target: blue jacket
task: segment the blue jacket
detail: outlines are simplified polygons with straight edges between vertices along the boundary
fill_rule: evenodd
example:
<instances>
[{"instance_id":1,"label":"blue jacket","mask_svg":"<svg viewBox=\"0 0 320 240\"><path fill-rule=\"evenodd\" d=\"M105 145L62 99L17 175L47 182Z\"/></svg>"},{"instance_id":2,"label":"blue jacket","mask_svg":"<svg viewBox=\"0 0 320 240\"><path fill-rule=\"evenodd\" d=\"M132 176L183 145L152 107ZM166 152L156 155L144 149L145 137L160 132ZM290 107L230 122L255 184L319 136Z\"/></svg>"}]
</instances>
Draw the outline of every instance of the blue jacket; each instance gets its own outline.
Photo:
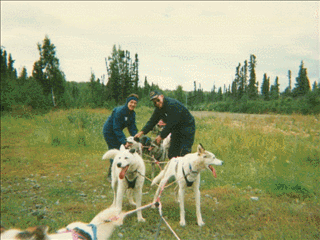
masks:
<instances>
[{"instance_id":1,"label":"blue jacket","mask_svg":"<svg viewBox=\"0 0 320 240\"><path fill-rule=\"evenodd\" d=\"M145 135L153 129L153 128L159 121L161 119L167 124L161 132L160 135L162 139L166 138L169 133L173 133L188 131L188 128L195 128L195 123L194 118L186 107L182 103L177 100L168 97L164 97L164 101L162 109L157 108L156 107L150 119L142 129Z\"/></svg>"},{"instance_id":2,"label":"blue jacket","mask_svg":"<svg viewBox=\"0 0 320 240\"><path fill-rule=\"evenodd\" d=\"M104 125L103 130L104 137L108 143L108 141L116 141L120 144L125 144L126 142L126 137L124 133L123 134L123 129L127 127L129 131L129 132L133 137L137 132L137 130L135 118L136 114L135 111L131 111L129 110L127 105L125 105L118 107L114 108L113 112L112 113L108 118Z\"/></svg>"}]
</instances>

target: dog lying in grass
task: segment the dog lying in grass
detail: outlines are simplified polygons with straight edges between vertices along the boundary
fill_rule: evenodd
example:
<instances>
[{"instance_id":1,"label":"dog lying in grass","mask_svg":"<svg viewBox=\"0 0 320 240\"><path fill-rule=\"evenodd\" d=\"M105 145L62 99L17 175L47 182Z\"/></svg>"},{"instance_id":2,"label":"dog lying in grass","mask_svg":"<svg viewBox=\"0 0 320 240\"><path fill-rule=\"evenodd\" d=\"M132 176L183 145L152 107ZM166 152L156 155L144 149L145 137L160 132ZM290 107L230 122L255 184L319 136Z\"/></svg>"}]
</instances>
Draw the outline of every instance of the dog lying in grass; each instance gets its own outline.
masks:
<instances>
[{"instance_id":1,"label":"dog lying in grass","mask_svg":"<svg viewBox=\"0 0 320 240\"><path fill-rule=\"evenodd\" d=\"M122 203L125 192L127 192L128 199L130 204L136 205L136 209L137 208L141 207L142 195L142 190L145 178L145 165L143 160L139 154L133 149L128 150L121 144L120 150L116 149L109 150L104 154L102 158L103 160L110 159L114 159L112 167L111 177L112 179L111 185L114 192L114 198L112 206L122 209ZM138 211L137 214L139 222L144 222L145 220L142 216L141 211ZM134 193L136 202L133 201L133 195Z\"/></svg>"},{"instance_id":2,"label":"dog lying in grass","mask_svg":"<svg viewBox=\"0 0 320 240\"><path fill-rule=\"evenodd\" d=\"M170 177L174 176L178 184L178 197L180 204L180 225L185 227L186 223L185 220L184 197L185 193L185 189L192 186L195 194L196 211L197 219L197 223L200 227L204 225L201 214L200 207L200 172L206 169L210 170L216 178L216 172L212 165L222 165L224 162L216 158L214 154L210 152L205 150L201 144L199 144L196 153L191 153L186 155L182 157L172 158L166 166L152 182L151 186L155 185L156 183L160 182L159 186L155 194L154 198L154 202L157 201L161 190L166 184Z\"/></svg>"},{"instance_id":3,"label":"dog lying in grass","mask_svg":"<svg viewBox=\"0 0 320 240\"><path fill-rule=\"evenodd\" d=\"M48 226L40 226L26 229L26 230L15 229L5 230L1 232L0 239L3 240L73 240L77 239L90 240L105 240L110 238L116 226L123 225L124 213L120 213L121 209L111 207L104 210L97 214L89 224L81 222L74 222L70 224L65 228L58 230L57 233L52 234L48 234Z\"/></svg>"}]
</instances>

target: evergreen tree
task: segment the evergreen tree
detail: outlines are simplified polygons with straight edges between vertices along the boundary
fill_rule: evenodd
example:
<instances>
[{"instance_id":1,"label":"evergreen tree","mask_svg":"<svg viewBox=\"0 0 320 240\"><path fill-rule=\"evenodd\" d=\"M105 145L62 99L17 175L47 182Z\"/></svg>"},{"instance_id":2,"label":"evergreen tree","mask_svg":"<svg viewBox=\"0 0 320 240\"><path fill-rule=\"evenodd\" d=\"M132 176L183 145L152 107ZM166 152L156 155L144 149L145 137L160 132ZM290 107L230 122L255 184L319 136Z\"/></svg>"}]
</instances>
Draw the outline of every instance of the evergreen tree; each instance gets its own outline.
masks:
<instances>
[{"instance_id":1,"label":"evergreen tree","mask_svg":"<svg viewBox=\"0 0 320 240\"><path fill-rule=\"evenodd\" d=\"M139 63L138 54L135 54L134 70L133 72L134 76L134 80L133 78L134 84L133 90L136 94L138 92L139 76Z\"/></svg>"},{"instance_id":2,"label":"evergreen tree","mask_svg":"<svg viewBox=\"0 0 320 240\"><path fill-rule=\"evenodd\" d=\"M279 82L279 80L277 76L274 83L274 85L272 85L270 89L270 93L271 99L275 100L279 98L280 92L279 85L280 87Z\"/></svg>"},{"instance_id":3,"label":"evergreen tree","mask_svg":"<svg viewBox=\"0 0 320 240\"><path fill-rule=\"evenodd\" d=\"M185 96L183 91L183 87L180 85L178 85L177 88L174 93L174 98L181 102L182 103L186 102L185 101Z\"/></svg>"},{"instance_id":4,"label":"evergreen tree","mask_svg":"<svg viewBox=\"0 0 320 240\"><path fill-rule=\"evenodd\" d=\"M270 99L269 96L270 79L271 78L267 77L267 74L265 73L264 75L262 84L261 89L261 93L263 97L264 100L268 101Z\"/></svg>"},{"instance_id":5,"label":"evergreen tree","mask_svg":"<svg viewBox=\"0 0 320 240\"><path fill-rule=\"evenodd\" d=\"M135 61L132 65L132 61L130 57L130 52L121 50L121 48L119 45L118 51L114 44L112 52L112 56L108 58L109 62L109 66L108 70L109 74L109 79L107 85L107 89L108 95L107 97L109 100L114 99L118 104L122 101L133 91L138 91L138 83L139 79L138 72L138 54L135 55Z\"/></svg>"},{"instance_id":6,"label":"evergreen tree","mask_svg":"<svg viewBox=\"0 0 320 240\"><path fill-rule=\"evenodd\" d=\"M256 75L255 71L256 63L256 57L255 55L251 55L250 58L249 67L250 75L248 87L248 95L249 99L256 99L258 95L257 88Z\"/></svg>"},{"instance_id":7,"label":"evergreen tree","mask_svg":"<svg viewBox=\"0 0 320 240\"><path fill-rule=\"evenodd\" d=\"M217 95L217 99L218 101L222 101L223 100L222 89L223 88L219 87Z\"/></svg>"},{"instance_id":8,"label":"evergreen tree","mask_svg":"<svg viewBox=\"0 0 320 240\"><path fill-rule=\"evenodd\" d=\"M318 90L318 85L316 81L314 81L314 83L312 87L312 92L317 92Z\"/></svg>"},{"instance_id":9,"label":"evergreen tree","mask_svg":"<svg viewBox=\"0 0 320 240\"><path fill-rule=\"evenodd\" d=\"M293 95L294 97L298 97L305 96L310 90L310 85L309 80L307 74L307 70L308 69L304 68L304 64L302 60L301 63L299 71L298 76L296 79L296 84L294 89L293 90Z\"/></svg>"},{"instance_id":10,"label":"evergreen tree","mask_svg":"<svg viewBox=\"0 0 320 240\"><path fill-rule=\"evenodd\" d=\"M42 45L38 42L38 47L40 58L37 62L34 63L33 73L32 74L38 83L42 86L43 92L46 97L51 95L53 104L55 106L60 102L64 101L63 97L65 88L65 82L66 82L64 73L60 69L59 60L56 56L55 46L51 42L47 35L45 38Z\"/></svg>"},{"instance_id":11,"label":"evergreen tree","mask_svg":"<svg viewBox=\"0 0 320 240\"><path fill-rule=\"evenodd\" d=\"M288 86L284 91L282 94L284 95L282 96L287 96L287 97L291 96L292 89L291 80L291 70L288 70Z\"/></svg>"},{"instance_id":12,"label":"evergreen tree","mask_svg":"<svg viewBox=\"0 0 320 240\"><path fill-rule=\"evenodd\" d=\"M240 74L240 79L238 91L238 97L240 100L245 93L246 93L247 81L248 64L247 60L245 60L244 65L241 69Z\"/></svg>"}]
</instances>

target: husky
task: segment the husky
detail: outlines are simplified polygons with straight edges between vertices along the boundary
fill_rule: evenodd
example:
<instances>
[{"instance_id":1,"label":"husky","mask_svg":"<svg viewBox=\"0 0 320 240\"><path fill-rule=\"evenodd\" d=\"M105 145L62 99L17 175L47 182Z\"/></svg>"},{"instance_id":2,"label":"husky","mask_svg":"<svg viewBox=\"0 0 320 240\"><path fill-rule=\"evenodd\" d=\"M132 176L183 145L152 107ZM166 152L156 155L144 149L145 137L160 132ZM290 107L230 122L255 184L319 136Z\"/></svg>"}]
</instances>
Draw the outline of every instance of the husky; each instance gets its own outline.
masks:
<instances>
[{"instance_id":1,"label":"husky","mask_svg":"<svg viewBox=\"0 0 320 240\"><path fill-rule=\"evenodd\" d=\"M161 145L157 145L154 140L153 141L150 137L146 136L141 137L140 142L142 144L142 148L146 149L143 152L150 156L154 157L157 161L163 162L168 156L168 151L170 146L171 134L170 134L159 144Z\"/></svg>"},{"instance_id":2,"label":"husky","mask_svg":"<svg viewBox=\"0 0 320 240\"><path fill-rule=\"evenodd\" d=\"M114 159L112 166L112 170L111 175L112 180L111 184L114 192L114 198L112 206L122 209L122 203L125 192L127 191L128 198L131 205L136 205L136 209L137 208L141 207L142 194L142 190L145 178L145 165L143 160L139 154L133 149L125 149L124 145L121 145L120 150L116 149L109 150L104 154L102 158L103 160L110 159ZM142 216L141 211L137 211L138 221L143 223L145 220ZM136 202L134 202L132 194L134 194Z\"/></svg>"},{"instance_id":3,"label":"husky","mask_svg":"<svg viewBox=\"0 0 320 240\"><path fill-rule=\"evenodd\" d=\"M138 138L134 138L133 136L128 136L130 137L127 137L126 141L131 144L129 146L128 148L131 149L135 149L136 152L141 156L142 156L142 144L140 143Z\"/></svg>"},{"instance_id":4,"label":"husky","mask_svg":"<svg viewBox=\"0 0 320 240\"><path fill-rule=\"evenodd\" d=\"M147 155L160 162L164 162L168 156L168 151L170 146L171 134L169 134L166 138L161 141L160 145L159 145L153 140L149 137L147 136L143 136L140 140L143 149L143 153ZM151 177L154 178L155 172L155 163L152 163L152 170Z\"/></svg>"},{"instance_id":5,"label":"husky","mask_svg":"<svg viewBox=\"0 0 320 240\"><path fill-rule=\"evenodd\" d=\"M123 224L124 214L120 212L120 209L111 207L104 210L97 214L89 224L81 222L74 222L52 234L48 234L48 226L41 226L29 228L25 230L17 229L4 230L1 234L0 237L1 240L72 240L76 239L93 240L95 239L100 240L105 240L110 238L116 226L119 226Z\"/></svg>"},{"instance_id":6,"label":"husky","mask_svg":"<svg viewBox=\"0 0 320 240\"><path fill-rule=\"evenodd\" d=\"M216 172L212 165L220 166L224 162L216 158L214 154L210 152L205 150L203 146L199 143L196 153L189 153L182 157L177 157L171 159L163 170L156 176L152 182L151 187L159 182L160 182L159 186L155 194L154 198L154 202L158 201L158 199L160 192L168 181L170 177L174 176L178 184L178 197L180 205L180 225L185 227L186 223L185 220L184 197L186 188L192 186L195 194L195 200L197 220L197 224L200 226L204 225L201 214L200 207L200 172L206 169L210 170L216 178Z\"/></svg>"}]
</instances>

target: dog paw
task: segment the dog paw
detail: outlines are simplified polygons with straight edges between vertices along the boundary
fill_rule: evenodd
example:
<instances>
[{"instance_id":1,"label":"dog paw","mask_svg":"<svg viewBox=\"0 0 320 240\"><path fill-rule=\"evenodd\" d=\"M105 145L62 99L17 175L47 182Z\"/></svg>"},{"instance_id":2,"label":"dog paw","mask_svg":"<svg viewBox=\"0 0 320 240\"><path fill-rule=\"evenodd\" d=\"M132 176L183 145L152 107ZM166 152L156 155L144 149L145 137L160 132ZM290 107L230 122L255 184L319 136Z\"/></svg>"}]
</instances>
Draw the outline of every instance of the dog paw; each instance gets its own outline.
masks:
<instances>
[{"instance_id":1,"label":"dog paw","mask_svg":"<svg viewBox=\"0 0 320 240\"><path fill-rule=\"evenodd\" d=\"M185 227L186 225L185 221L180 221L180 226Z\"/></svg>"},{"instance_id":2,"label":"dog paw","mask_svg":"<svg viewBox=\"0 0 320 240\"><path fill-rule=\"evenodd\" d=\"M146 220L144 218L140 218L139 217L138 222L145 222Z\"/></svg>"},{"instance_id":3,"label":"dog paw","mask_svg":"<svg viewBox=\"0 0 320 240\"><path fill-rule=\"evenodd\" d=\"M206 224L202 221L197 223L199 225L197 226L201 226L200 227L205 225Z\"/></svg>"}]
</instances>

